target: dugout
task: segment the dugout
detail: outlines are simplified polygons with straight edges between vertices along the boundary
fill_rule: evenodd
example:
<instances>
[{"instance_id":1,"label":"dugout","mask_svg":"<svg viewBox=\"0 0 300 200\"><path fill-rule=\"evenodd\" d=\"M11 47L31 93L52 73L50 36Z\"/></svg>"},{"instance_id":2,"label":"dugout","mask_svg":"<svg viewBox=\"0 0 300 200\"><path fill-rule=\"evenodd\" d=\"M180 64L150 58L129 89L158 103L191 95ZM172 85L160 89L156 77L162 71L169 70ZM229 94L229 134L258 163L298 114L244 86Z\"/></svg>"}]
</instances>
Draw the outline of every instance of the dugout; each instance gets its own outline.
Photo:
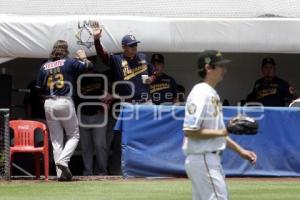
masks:
<instances>
[{"instance_id":1,"label":"dugout","mask_svg":"<svg viewBox=\"0 0 300 200\"><path fill-rule=\"evenodd\" d=\"M277 75L286 80L295 88L296 92L300 95L299 64L300 40L299 36L300 30L300 2L291 1L270 0L262 1L237 1L233 0L221 1L217 0L207 1L190 0L186 1L152 1L148 0L124 2L104 0L100 3L95 0L86 2L82 0L72 1L68 0L58 6L51 1L29 1L17 4L8 0L3 0L0 4L0 63L0 68L6 68L6 73L13 75L13 94L12 98L16 117L23 117L22 104L24 93L29 91L24 90L30 81L34 79L42 59L47 58L54 42L58 39L68 40L71 57L79 47L84 49L90 57L95 54L89 19L99 21L103 29L102 45L110 52L122 52L120 41L125 34L133 34L140 42L139 51L147 53L149 59L152 52L160 52L165 56L166 64L166 72L175 78L179 84L184 86L187 94L198 79L196 73L197 52L207 49L217 49L223 52L225 56L233 60L224 81L217 88L221 98L229 100L230 105L235 105L239 101L245 98L252 88L255 80L260 77L261 60L267 56L273 57L277 64ZM85 5L83 10L81 5Z\"/></svg>"},{"instance_id":2,"label":"dugout","mask_svg":"<svg viewBox=\"0 0 300 200\"><path fill-rule=\"evenodd\" d=\"M273 57L276 60L277 66L276 74L280 77L288 81L294 88L299 95L300 93L300 69L300 58L299 54L267 53L233 53L225 52L224 56L234 61L229 65L227 74L226 74L222 83L216 87L222 99L228 99L231 105L234 106L241 100L246 98L247 94L252 90L254 82L261 76L261 61L264 57L269 56ZM17 118L25 118L23 103L27 90L21 90L26 89L27 85L34 79L43 59L35 58L19 58L0 64L0 68L6 68L6 73L12 75L14 92L12 92L12 103L14 106L12 110L12 117ZM178 84L183 85L186 89L186 93L188 94L194 84L199 80L196 69L197 53L176 53L164 52L166 67L165 69L166 73L174 77ZM97 70L105 70L108 68L99 61L97 65ZM151 52L147 52L148 57L151 57ZM2 93L3 96L6 93Z\"/></svg>"}]
</instances>

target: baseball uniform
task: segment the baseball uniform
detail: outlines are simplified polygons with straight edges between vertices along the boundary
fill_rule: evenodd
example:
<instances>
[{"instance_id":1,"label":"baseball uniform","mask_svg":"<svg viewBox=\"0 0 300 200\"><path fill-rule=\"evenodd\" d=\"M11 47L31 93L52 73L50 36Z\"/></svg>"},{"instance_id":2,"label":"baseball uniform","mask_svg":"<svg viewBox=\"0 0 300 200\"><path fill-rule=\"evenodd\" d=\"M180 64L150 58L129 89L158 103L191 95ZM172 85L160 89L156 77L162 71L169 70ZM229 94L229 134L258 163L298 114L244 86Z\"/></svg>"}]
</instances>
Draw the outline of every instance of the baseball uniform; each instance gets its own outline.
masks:
<instances>
[{"instance_id":1,"label":"baseball uniform","mask_svg":"<svg viewBox=\"0 0 300 200\"><path fill-rule=\"evenodd\" d=\"M95 40L95 46L97 53L105 64L109 65L113 69L116 81L127 81L133 84L135 88L133 88L127 84L120 84L116 89L119 96L130 96L131 93L133 97L127 100L132 101L139 103L144 103L150 99L149 85L142 82L142 75L154 76L154 67L146 59L145 54L141 53L137 53L133 58L129 58L124 55L124 53L116 54L108 54L103 48L99 40ZM136 41L134 37L130 35L132 37L126 36L124 38L129 40L132 42L138 43L140 41Z\"/></svg>"},{"instance_id":2,"label":"baseball uniform","mask_svg":"<svg viewBox=\"0 0 300 200\"><path fill-rule=\"evenodd\" d=\"M220 153L226 148L226 137L221 137L205 139L199 138L185 137L183 147L184 152L186 156L185 166L188 176L192 182L192 192L193 200L226 200L228 195L224 175L220 161ZM223 117L222 109L219 96L213 87L212 87L206 83L201 83L194 86L187 99L185 111L185 116L183 130L215 129L216 130L225 128Z\"/></svg>"},{"instance_id":3,"label":"baseball uniform","mask_svg":"<svg viewBox=\"0 0 300 200\"><path fill-rule=\"evenodd\" d=\"M54 160L56 164L67 168L71 157L77 146L79 139L79 132L78 121L72 98L73 96L74 90L73 86L78 73L84 72L88 68L88 63L67 57L59 60L50 60L42 65L37 77L36 86L42 93L46 100L45 101L44 105L46 117L53 149ZM60 178L62 174L61 170L57 166L57 177ZM64 131L65 129L67 140L65 146L64 144Z\"/></svg>"},{"instance_id":4,"label":"baseball uniform","mask_svg":"<svg viewBox=\"0 0 300 200\"><path fill-rule=\"evenodd\" d=\"M164 103L167 103L172 104L177 97L177 85L174 79L170 76L164 73L160 74L162 75L158 75L157 74L156 79L150 86L150 92L152 100L153 103L157 105Z\"/></svg>"},{"instance_id":5,"label":"baseball uniform","mask_svg":"<svg viewBox=\"0 0 300 200\"><path fill-rule=\"evenodd\" d=\"M254 87L252 93L248 96L247 101L253 101L262 103L265 106L279 106L283 107L288 103L292 101L296 97L291 86L290 87L289 83L284 80L280 78L275 76L271 80L267 80L264 78L259 79L255 82Z\"/></svg>"}]
</instances>

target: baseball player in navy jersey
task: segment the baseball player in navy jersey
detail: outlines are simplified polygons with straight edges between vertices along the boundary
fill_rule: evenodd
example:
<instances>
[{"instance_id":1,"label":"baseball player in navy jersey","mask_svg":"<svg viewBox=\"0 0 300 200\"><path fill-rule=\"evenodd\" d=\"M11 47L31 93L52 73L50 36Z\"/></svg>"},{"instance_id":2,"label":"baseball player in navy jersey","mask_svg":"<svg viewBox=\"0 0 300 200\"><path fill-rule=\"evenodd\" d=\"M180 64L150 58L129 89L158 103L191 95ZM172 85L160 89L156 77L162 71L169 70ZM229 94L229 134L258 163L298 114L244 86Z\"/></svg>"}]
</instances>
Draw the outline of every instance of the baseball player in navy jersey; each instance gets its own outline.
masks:
<instances>
[{"instance_id":1,"label":"baseball player in navy jersey","mask_svg":"<svg viewBox=\"0 0 300 200\"><path fill-rule=\"evenodd\" d=\"M178 102L177 93L177 85L175 80L170 76L164 73L164 67L165 67L163 55L156 53L158 54L153 54L151 58L151 63L154 65L156 73L156 79L150 86L150 92L152 99L153 104L159 105L162 104L169 105Z\"/></svg>"},{"instance_id":2,"label":"baseball player in navy jersey","mask_svg":"<svg viewBox=\"0 0 300 200\"><path fill-rule=\"evenodd\" d=\"M149 101L150 97L149 90L149 86L155 79L155 73L154 68L151 64L147 62L145 54L137 52L137 46L140 41L137 41L133 35L125 35L122 39L122 43L123 53L117 54L108 54L103 48L100 41L102 31L99 26L98 22L91 22L93 28L93 32L95 41L95 47L98 55L102 60L102 61L113 69L116 81L127 81L132 84L133 84L134 88L128 84L120 84L120 87L117 87L117 91L118 95L125 98L127 102L136 103L144 103ZM143 83L142 75L148 75L149 77ZM130 94L132 94L130 98Z\"/></svg>"},{"instance_id":3,"label":"baseball player in navy jersey","mask_svg":"<svg viewBox=\"0 0 300 200\"><path fill-rule=\"evenodd\" d=\"M275 75L276 69L276 64L274 59L270 57L267 57L262 60L261 70L262 70L263 77L257 80L254 85L253 90L247 97L247 102L258 102L266 106L279 106L283 107L290 103L290 102L298 97L294 90L292 86L286 81L282 79Z\"/></svg>"},{"instance_id":4,"label":"baseball player in navy jersey","mask_svg":"<svg viewBox=\"0 0 300 200\"><path fill-rule=\"evenodd\" d=\"M57 177L59 181L69 181L72 179L72 175L69 169L68 164L72 155L76 148L79 140L79 132L78 121L75 110L73 101L72 99L74 90L73 87L76 78L78 74L83 72L88 68L92 67L92 64L86 58L85 52L82 50L78 50L76 54L77 59L69 58L68 45L66 41L62 40L58 40L54 45L48 61L42 65L38 74L36 84L37 88L45 99L44 106L46 117L46 119L50 133L50 138L52 143L54 159L56 166ZM65 130L67 138L66 144L64 146L64 130Z\"/></svg>"},{"instance_id":5,"label":"baseball player in navy jersey","mask_svg":"<svg viewBox=\"0 0 300 200\"><path fill-rule=\"evenodd\" d=\"M186 156L185 167L188 176L192 183L192 200L225 200L229 199L225 179L220 160L220 155L226 146L238 153L242 157L248 160L253 164L256 162L257 157L255 153L245 149L229 138L223 119L222 107L220 102L220 98L215 89L216 85L221 81L226 71L225 64L230 62L230 60L224 59L221 53L213 50L201 52L198 62L199 72L200 77L203 78L203 82L196 84L188 96L186 104L183 129L185 136L183 145L183 149Z\"/></svg>"}]
</instances>

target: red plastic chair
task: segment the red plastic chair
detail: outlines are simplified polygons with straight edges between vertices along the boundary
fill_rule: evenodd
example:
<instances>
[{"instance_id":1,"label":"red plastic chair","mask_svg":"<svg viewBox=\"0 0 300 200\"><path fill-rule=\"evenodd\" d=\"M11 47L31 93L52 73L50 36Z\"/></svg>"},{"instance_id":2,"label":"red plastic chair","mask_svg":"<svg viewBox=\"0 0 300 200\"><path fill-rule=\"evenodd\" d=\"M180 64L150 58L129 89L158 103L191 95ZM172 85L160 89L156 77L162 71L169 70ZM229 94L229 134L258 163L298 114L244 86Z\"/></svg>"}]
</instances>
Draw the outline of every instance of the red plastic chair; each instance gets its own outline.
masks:
<instances>
[{"instance_id":1,"label":"red plastic chair","mask_svg":"<svg viewBox=\"0 0 300 200\"><path fill-rule=\"evenodd\" d=\"M9 123L11 128L13 129L14 137L14 146L10 147L10 164L12 164L13 156L14 153L34 153L35 157L35 171L36 179L40 179L40 155L42 154L44 157L44 166L45 180L48 180L49 170L49 162L48 133L46 125L42 123L37 121L23 120L11 120ZM41 147L35 147L34 144L34 132L36 128L41 128L43 135L43 146Z\"/></svg>"}]
</instances>

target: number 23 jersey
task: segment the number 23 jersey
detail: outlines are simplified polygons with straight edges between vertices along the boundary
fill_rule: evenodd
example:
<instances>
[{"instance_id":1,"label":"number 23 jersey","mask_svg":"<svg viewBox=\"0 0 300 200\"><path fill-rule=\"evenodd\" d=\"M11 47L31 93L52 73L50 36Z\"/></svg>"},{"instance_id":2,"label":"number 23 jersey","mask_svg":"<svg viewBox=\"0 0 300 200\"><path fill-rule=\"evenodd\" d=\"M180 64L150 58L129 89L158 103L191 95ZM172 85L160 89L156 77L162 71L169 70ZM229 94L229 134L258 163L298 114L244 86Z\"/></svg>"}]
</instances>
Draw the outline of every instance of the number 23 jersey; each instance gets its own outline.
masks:
<instances>
[{"instance_id":1,"label":"number 23 jersey","mask_svg":"<svg viewBox=\"0 0 300 200\"><path fill-rule=\"evenodd\" d=\"M74 86L75 80L78 74L84 72L87 68L85 63L81 61L71 58L65 58L58 60L52 61L48 61L42 65L39 72L37 76L36 87L42 89L43 95L48 96L73 96L74 90L75 90Z\"/></svg>"}]
</instances>

